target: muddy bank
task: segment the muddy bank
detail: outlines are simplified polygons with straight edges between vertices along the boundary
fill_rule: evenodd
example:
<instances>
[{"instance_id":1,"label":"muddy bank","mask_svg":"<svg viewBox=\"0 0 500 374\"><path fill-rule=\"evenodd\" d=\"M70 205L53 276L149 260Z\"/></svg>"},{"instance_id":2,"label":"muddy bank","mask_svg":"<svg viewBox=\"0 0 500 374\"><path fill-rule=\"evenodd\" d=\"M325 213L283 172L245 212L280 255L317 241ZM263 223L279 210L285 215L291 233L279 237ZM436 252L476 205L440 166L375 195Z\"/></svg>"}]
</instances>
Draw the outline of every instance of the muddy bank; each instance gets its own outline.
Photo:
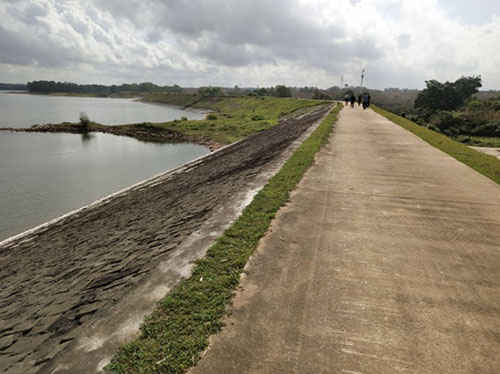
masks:
<instances>
[{"instance_id":1,"label":"muddy bank","mask_svg":"<svg viewBox=\"0 0 500 374\"><path fill-rule=\"evenodd\" d=\"M213 150L221 148L224 145L207 138L188 136L176 131L147 123L141 124L110 126L106 126L98 124L91 124L86 131L82 131L80 124L66 122L59 124L53 124L35 125L28 128L0 128L0 131L23 132L60 133L70 133L79 134L93 132L99 132L109 134L132 137L142 141L146 141L168 143L194 143L206 146Z\"/></svg>"},{"instance_id":2,"label":"muddy bank","mask_svg":"<svg viewBox=\"0 0 500 374\"><path fill-rule=\"evenodd\" d=\"M201 235L199 229L211 219L217 228L217 215L224 206L238 203L233 197L248 189L277 157L301 134L326 113L328 107L313 107L309 113L297 118L291 118L268 130L253 135L185 166L149 181L22 237L0 244L0 280L3 286L0 293L0 371L10 373L54 372L53 359L75 348L78 336L97 320L113 312L113 306L127 299L133 305L135 299L129 299L137 285L156 268L167 255L180 259L189 248L185 242ZM182 276L182 271L172 268L164 271ZM94 347L100 344L88 344L90 354ZM59 367L57 374L67 369Z\"/></svg>"}]
</instances>

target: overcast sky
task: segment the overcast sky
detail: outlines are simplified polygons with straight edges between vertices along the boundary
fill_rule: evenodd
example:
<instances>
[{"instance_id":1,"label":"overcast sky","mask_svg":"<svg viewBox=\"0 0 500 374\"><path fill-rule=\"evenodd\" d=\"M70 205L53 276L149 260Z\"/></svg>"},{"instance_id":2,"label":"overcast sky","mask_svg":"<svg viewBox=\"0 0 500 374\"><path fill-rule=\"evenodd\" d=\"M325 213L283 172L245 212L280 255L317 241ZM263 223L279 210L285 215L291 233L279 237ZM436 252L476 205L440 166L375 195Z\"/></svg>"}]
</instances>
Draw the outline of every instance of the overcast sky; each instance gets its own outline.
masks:
<instances>
[{"instance_id":1,"label":"overcast sky","mask_svg":"<svg viewBox=\"0 0 500 374\"><path fill-rule=\"evenodd\" d=\"M366 69L365 85L372 88L398 87L405 88L422 88L428 79L455 80L461 76L482 75L484 89L500 89L500 0L193 0L0 0L0 82L19 83L42 79L83 83L113 84L149 81L163 85L176 83L182 86L217 85L226 86L265 86L276 85L328 87L339 84L343 73L345 83L359 85L361 69Z\"/></svg>"}]
</instances>

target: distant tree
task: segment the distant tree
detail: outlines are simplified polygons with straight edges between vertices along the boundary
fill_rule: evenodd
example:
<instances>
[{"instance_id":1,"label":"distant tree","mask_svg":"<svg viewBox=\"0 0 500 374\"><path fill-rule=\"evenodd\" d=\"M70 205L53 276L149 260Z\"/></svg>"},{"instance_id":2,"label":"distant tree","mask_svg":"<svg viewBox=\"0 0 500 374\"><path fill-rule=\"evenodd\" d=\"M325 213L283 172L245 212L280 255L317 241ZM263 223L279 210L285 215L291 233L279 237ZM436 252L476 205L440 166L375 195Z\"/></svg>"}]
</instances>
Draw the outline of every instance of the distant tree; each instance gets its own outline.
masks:
<instances>
[{"instance_id":1,"label":"distant tree","mask_svg":"<svg viewBox=\"0 0 500 374\"><path fill-rule=\"evenodd\" d=\"M210 86L206 87L199 87L197 92L201 95L212 96L221 96L223 95L222 91L220 87L215 87Z\"/></svg>"},{"instance_id":2,"label":"distant tree","mask_svg":"<svg viewBox=\"0 0 500 374\"><path fill-rule=\"evenodd\" d=\"M453 83L448 81L444 83L434 80L426 81L426 88L419 93L415 101L415 108L419 108L430 113L434 113L440 110L453 111L463 106L468 98L475 94L482 85L481 82L481 76L474 76L470 77L462 77Z\"/></svg>"},{"instance_id":3,"label":"distant tree","mask_svg":"<svg viewBox=\"0 0 500 374\"><path fill-rule=\"evenodd\" d=\"M261 88L260 88L254 91L259 96L268 96L269 94L269 93L268 89L267 89L263 87Z\"/></svg>"},{"instance_id":4,"label":"distant tree","mask_svg":"<svg viewBox=\"0 0 500 374\"><path fill-rule=\"evenodd\" d=\"M151 82L136 83L130 84L113 85L109 86L93 84L80 85L70 82L39 81L27 82L27 89L32 92L44 92L48 93L52 92L73 93L93 94L104 95L113 94L121 92L180 92L184 91L181 87L175 84L172 86L165 86L161 87Z\"/></svg>"},{"instance_id":5,"label":"distant tree","mask_svg":"<svg viewBox=\"0 0 500 374\"><path fill-rule=\"evenodd\" d=\"M283 85L277 85L275 88L275 96L280 97L291 97L292 95L290 88L287 87Z\"/></svg>"},{"instance_id":6,"label":"distant tree","mask_svg":"<svg viewBox=\"0 0 500 374\"><path fill-rule=\"evenodd\" d=\"M312 99L321 100L331 100L331 97L322 92L318 89L316 89L313 96L312 95Z\"/></svg>"},{"instance_id":7,"label":"distant tree","mask_svg":"<svg viewBox=\"0 0 500 374\"><path fill-rule=\"evenodd\" d=\"M0 90L25 90L27 89L27 85L25 84L14 84L4 83L0 83Z\"/></svg>"}]
</instances>

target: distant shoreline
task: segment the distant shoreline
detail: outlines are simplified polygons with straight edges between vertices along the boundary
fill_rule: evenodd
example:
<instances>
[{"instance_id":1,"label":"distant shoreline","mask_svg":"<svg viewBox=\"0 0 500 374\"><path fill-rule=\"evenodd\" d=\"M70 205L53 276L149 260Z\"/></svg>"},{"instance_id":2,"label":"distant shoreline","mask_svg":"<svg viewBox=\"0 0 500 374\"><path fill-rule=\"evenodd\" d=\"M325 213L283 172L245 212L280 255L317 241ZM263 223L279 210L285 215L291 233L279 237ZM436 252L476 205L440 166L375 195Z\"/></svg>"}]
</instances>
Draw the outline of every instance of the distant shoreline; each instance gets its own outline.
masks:
<instances>
[{"instance_id":1,"label":"distant shoreline","mask_svg":"<svg viewBox=\"0 0 500 374\"><path fill-rule=\"evenodd\" d=\"M52 96L61 97L59 96L68 97L79 97L102 98L128 98L132 99L137 98L141 98L148 93L129 92L125 92L113 94L93 94L89 93L51 92L34 92L27 90L0 90L0 92L12 94L24 94L46 96Z\"/></svg>"}]
</instances>

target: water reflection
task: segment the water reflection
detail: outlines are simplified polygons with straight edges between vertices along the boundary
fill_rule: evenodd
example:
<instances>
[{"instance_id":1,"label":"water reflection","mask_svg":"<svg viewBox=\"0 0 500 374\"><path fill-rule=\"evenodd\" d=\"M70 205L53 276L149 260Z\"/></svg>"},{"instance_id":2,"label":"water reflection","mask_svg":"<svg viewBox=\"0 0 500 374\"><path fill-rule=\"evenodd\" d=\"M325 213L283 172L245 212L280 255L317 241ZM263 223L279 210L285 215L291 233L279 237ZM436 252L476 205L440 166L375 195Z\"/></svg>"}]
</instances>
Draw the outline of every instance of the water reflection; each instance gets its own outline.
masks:
<instances>
[{"instance_id":1,"label":"water reflection","mask_svg":"<svg viewBox=\"0 0 500 374\"><path fill-rule=\"evenodd\" d=\"M99 199L154 175L169 170L208 153L208 148L194 144L162 144L140 141L129 137L98 133L76 134L15 133L3 131L0 135L0 240L4 239Z\"/></svg>"},{"instance_id":2,"label":"water reflection","mask_svg":"<svg viewBox=\"0 0 500 374\"><path fill-rule=\"evenodd\" d=\"M81 134L81 137L82 143L87 143L95 137L89 132L85 132Z\"/></svg>"}]
</instances>

